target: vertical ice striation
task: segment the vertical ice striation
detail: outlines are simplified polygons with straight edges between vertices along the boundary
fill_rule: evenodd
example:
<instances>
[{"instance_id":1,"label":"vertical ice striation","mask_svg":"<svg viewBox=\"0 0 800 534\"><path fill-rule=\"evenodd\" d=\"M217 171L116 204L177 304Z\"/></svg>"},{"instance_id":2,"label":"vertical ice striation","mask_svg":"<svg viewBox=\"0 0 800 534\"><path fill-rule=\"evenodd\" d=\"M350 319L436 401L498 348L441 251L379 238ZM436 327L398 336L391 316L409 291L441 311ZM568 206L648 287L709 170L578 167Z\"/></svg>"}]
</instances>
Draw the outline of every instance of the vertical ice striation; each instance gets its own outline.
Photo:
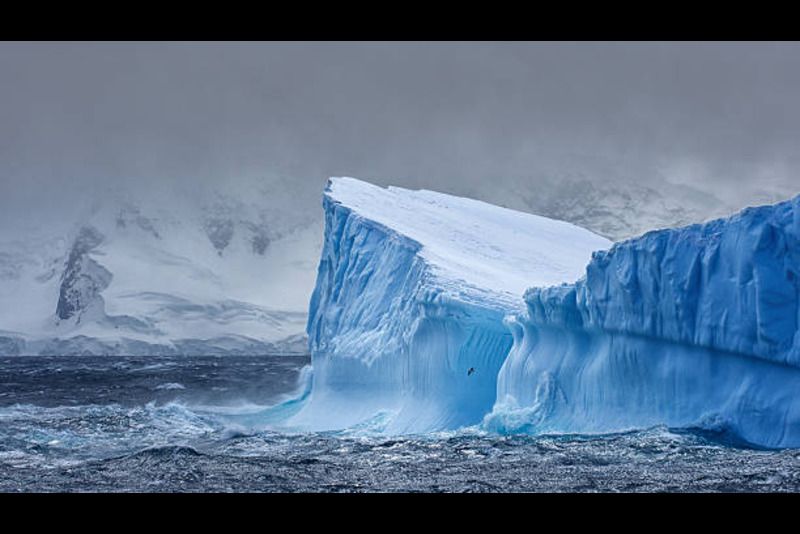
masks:
<instances>
[{"instance_id":1,"label":"vertical ice striation","mask_svg":"<svg viewBox=\"0 0 800 534\"><path fill-rule=\"evenodd\" d=\"M543 285L575 280L581 274L593 250L609 246L608 240L572 225L471 200L432 192L378 187L353 179L336 177L330 181L323 199L325 214L325 236L316 286L310 302L308 329L315 381L310 401L295 421L316 428L339 428L362 423L382 414L381 423L387 431L414 432L454 428L479 422L495 403L497 374L511 346L512 337L502 320L509 311L522 309L522 290L533 282Z\"/></svg>"},{"instance_id":2,"label":"vertical ice striation","mask_svg":"<svg viewBox=\"0 0 800 534\"><path fill-rule=\"evenodd\" d=\"M770 447L800 446L800 198L770 206L747 209L729 218L675 229L655 231L617 245L573 225L438 193L379 187L341 177L330 181L323 200L326 219L325 239L308 324L314 371L313 394L295 422L317 428L340 428L369 422L391 433L448 429L479 423L500 433L612 432L657 425L706 428L755 445Z\"/></svg>"},{"instance_id":3,"label":"vertical ice striation","mask_svg":"<svg viewBox=\"0 0 800 534\"><path fill-rule=\"evenodd\" d=\"M652 232L596 253L588 266L585 278L572 285L529 289L525 295L527 311L508 319L515 343L498 377L498 403L485 422L490 428L510 432L592 432L615 431L656 424L709 426L751 443L771 447L800 446L800 339L798 325L800 290L800 197L777 205L746 209L735 216L699 225Z\"/></svg>"}]
</instances>

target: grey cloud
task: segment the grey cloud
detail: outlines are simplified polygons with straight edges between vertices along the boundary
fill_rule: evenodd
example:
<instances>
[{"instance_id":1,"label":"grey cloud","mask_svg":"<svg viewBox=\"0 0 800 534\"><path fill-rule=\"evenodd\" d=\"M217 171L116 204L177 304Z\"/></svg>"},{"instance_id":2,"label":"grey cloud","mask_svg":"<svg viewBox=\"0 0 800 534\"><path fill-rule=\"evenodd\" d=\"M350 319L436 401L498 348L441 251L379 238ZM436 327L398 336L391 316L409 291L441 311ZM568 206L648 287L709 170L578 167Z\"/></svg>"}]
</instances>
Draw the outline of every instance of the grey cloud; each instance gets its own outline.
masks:
<instances>
[{"instance_id":1,"label":"grey cloud","mask_svg":"<svg viewBox=\"0 0 800 534\"><path fill-rule=\"evenodd\" d=\"M170 182L207 186L261 173L289 178L316 194L328 175L357 175L381 182L454 191L492 180L533 180L544 171L579 161L600 161L646 179L656 176L697 184L744 203L759 181L798 185L800 122L800 45L780 43L600 43L52 43L4 43L0 45L0 203L7 209L35 200L53 208L69 193L134 184L144 187Z\"/></svg>"}]
</instances>

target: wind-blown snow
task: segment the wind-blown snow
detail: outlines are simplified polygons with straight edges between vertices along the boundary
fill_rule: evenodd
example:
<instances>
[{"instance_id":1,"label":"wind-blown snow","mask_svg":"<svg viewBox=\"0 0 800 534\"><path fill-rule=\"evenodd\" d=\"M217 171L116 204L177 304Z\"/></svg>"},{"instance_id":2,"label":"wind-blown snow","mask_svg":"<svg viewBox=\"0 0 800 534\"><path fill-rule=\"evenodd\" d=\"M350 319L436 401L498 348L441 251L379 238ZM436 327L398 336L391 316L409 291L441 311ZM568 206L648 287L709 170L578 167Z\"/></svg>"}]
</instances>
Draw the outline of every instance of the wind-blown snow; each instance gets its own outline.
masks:
<instances>
[{"instance_id":1,"label":"wind-blown snow","mask_svg":"<svg viewBox=\"0 0 800 534\"><path fill-rule=\"evenodd\" d=\"M573 225L494 206L481 202L428 191L413 191L392 187L385 189L350 178L331 178L323 199L326 220L324 245L309 311L308 331L314 370L314 391L309 403L298 417L300 424L333 428L359 423L382 411L390 415L382 419L389 430L420 431L455 427L478 422L494 403L497 373L512 343L511 335L501 321L508 311L522 308L521 292L531 283L550 284L575 280L583 271L592 251L610 246L610 241Z\"/></svg>"}]
</instances>

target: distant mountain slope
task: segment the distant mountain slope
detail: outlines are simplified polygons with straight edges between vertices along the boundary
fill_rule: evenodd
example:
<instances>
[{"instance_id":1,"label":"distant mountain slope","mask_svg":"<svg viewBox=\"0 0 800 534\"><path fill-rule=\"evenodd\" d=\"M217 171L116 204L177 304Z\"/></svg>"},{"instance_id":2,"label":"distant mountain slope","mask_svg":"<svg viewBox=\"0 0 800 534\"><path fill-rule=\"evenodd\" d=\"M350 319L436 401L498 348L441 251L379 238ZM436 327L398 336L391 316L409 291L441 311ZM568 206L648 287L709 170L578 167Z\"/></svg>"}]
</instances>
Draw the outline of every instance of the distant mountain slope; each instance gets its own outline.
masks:
<instances>
[{"instance_id":1,"label":"distant mountain slope","mask_svg":"<svg viewBox=\"0 0 800 534\"><path fill-rule=\"evenodd\" d=\"M161 353L217 354L221 353L304 352L306 309L314 278L321 237L320 222L297 214L290 216L274 208L275 200L258 191L248 196L215 195L203 203L113 198L95 206L65 228L32 229L30 234L4 235L0 245L0 351L7 353L118 354Z\"/></svg>"},{"instance_id":2,"label":"distant mountain slope","mask_svg":"<svg viewBox=\"0 0 800 534\"><path fill-rule=\"evenodd\" d=\"M678 226L707 220L733 212L734 208L712 195L691 187L662 181L657 186L623 179L601 180L587 173L566 173L535 181L535 185L516 185L488 192L489 200L508 207L570 222L591 230L613 240L621 240L639 235L650 230Z\"/></svg>"}]
</instances>

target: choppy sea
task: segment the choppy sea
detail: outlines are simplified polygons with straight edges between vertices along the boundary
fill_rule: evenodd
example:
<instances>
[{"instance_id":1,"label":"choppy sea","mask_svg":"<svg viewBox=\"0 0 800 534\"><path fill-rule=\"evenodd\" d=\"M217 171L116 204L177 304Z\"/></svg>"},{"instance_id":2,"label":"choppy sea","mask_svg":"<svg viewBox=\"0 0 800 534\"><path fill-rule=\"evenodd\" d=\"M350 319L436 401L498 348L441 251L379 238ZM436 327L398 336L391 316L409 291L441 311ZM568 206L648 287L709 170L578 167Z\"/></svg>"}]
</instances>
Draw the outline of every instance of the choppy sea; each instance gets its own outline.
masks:
<instances>
[{"instance_id":1,"label":"choppy sea","mask_svg":"<svg viewBox=\"0 0 800 534\"><path fill-rule=\"evenodd\" d=\"M500 436L472 428L456 432L388 437L360 429L321 433L292 432L272 426L277 409L289 409L305 387L307 356L266 355L211 357L0 357L0 491L7 492L397 492L791 492L800 491L800 450L769 451L743 448L712 434L660 427L614 435Z\"/></svg>"}]
</instances>

